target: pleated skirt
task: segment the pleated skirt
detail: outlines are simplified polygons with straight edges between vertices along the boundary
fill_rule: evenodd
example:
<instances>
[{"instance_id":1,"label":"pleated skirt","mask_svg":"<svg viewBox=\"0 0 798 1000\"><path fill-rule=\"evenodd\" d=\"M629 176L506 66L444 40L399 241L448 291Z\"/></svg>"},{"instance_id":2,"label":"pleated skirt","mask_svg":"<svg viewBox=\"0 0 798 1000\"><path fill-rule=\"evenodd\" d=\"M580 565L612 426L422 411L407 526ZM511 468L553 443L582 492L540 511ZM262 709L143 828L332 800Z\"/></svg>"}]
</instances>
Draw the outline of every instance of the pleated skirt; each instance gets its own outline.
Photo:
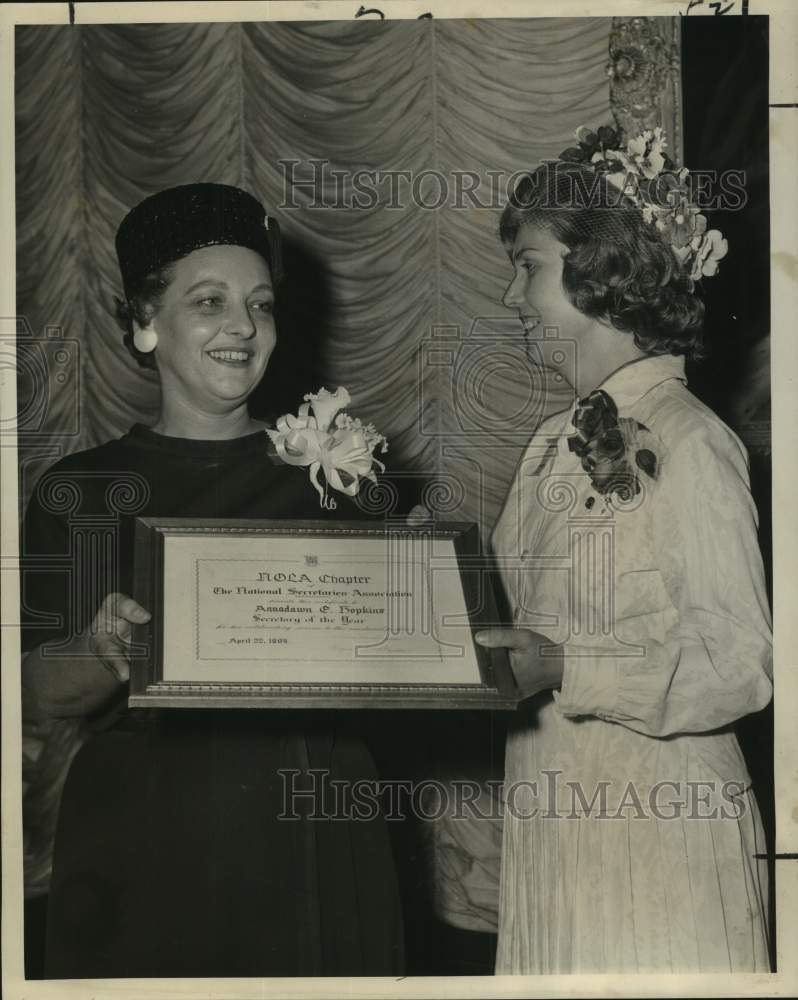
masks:
<instances>
[{"instance_id":1,"label":"pleated skirt","mask_svg":"<svg viewBox=\"0 0 798 1000\"><path fill-rule=\"evenodd\" d=\"M685 751L680 739L654 740L599 720L591 721L592 734L576 729L575 741L595 739L600 726L612 727L609 740L629 742L627 753L608 763L595 756L581 766L591 775L583 790L589 801L599 774L627 775L630 782L616 783L604 806L587 809L561 782L579 777L579 758L574 741L558 753L553 738L566 721L547 726L544 719L540 729L516 734L508 743L508 781L505 786L499 914L498 973L531 974L608 973L769 972L768 880L765 841L760 815L750 786L731 796L718 789L724 782L695 782L696 772L708 778L708 759L717 764L734 755L736 744L732 732L724 735L701 760L678 773L674 763L695 759L695 740ZM538 780L538 790L549 782L558 762L569 761L555 797L513 795L512 786ZM675 784L662 788L652 812L650 791L657 776Z\"/></svg>"}]
</instances>

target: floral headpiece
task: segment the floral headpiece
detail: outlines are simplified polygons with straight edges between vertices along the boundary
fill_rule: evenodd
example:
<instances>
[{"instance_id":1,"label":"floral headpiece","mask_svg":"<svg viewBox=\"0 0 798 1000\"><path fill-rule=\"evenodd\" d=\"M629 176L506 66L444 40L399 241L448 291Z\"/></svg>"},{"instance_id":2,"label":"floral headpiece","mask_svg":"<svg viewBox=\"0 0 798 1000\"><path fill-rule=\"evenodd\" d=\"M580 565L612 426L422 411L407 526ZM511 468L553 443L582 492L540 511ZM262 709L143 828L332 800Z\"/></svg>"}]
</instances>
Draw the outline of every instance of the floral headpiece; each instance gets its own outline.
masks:
<instances>
[{"instance_id":1,"label":"floral headpiece","mask_svg":"<svg viewBox=\"0 0 798 1000\"><path fill-rule=\"evenodd\" d=\"M718 262L728 253L728 244L719 230L708 230L706 217L691 203L688 185L689 171L685 168L678 169L664 151L667 146L665 132L660 126L646 131L626 143L626 149L621 148L620 133L608 126L603 126L595 132L583 126L575 131L578 146L566 149L559 157L561 161L578 163L606 176L607 181L620 191L639 208L646 222L653 224L695 281L718 272Z\"/></svg>"}]
</instances>

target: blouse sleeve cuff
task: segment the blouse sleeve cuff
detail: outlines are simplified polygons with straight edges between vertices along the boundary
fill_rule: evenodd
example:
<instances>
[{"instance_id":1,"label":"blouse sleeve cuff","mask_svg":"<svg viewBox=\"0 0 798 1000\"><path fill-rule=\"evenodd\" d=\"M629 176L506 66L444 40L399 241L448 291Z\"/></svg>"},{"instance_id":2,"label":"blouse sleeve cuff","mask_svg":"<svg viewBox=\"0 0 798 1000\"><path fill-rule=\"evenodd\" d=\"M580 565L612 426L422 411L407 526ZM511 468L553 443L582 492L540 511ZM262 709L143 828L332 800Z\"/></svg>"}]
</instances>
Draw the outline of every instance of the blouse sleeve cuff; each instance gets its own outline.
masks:
<instances>
[{"instance_id":1,"label":"blouse sleeve cuff","mask_svg":"<svg viewBox=\"0 0 798 1000\"><path fill-rule=\"evenodd\" d=\"M565 649L563 660L563 678L560 691L556 698L559 711L565 716L577 716L590 715L599 716L615 714L619 690L618 677L618 660L614 657L597 657L588 650L581 650L570 646Z\"/></svg>"}]
</instances>

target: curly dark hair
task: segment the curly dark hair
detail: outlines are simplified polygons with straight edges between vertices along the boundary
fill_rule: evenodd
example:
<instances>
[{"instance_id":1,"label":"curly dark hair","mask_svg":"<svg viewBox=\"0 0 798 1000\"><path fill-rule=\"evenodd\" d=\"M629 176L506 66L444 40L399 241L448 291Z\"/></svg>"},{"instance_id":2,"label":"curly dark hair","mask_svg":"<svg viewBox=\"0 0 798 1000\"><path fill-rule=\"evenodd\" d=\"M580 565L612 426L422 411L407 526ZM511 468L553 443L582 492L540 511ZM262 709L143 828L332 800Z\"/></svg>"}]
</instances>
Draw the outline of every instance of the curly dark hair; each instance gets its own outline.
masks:
<instances>
[{"instance_id":1,"label":"curly dark hair","mask_svg":"<svg viewBox=\"0 0 798 1000\"><path fill-rule=\"evenodd\" d=\"M563 262L562 284L571 303L585 315L606 320L618 330L632 333L637 346L649 355L682 354L696 360L704 356L703 331L704 304L696 293L694 282L652 224L645 221L639 208L608 182L606 177L576 163L547 163L521 178L502 214L499 228L500 238L509 251L521 226L532 223L543 227L570 250Z\"/></svg>"},{"instance_id":2,"label":"curly dark hair","mask_svg":"<svg viewBox=\"0 0 798 1000\"><path fill-rule=\"evenodd\" d=\"M124 342L125 346L141 367L153 370L157 368L154 352L144 353L136 348L134 342L134 321L141 326L146 326L159 309L163 295L174 277L174 262L163 265L157 270L147 275L136 294L126 301L116 298L115 303L115 313L117 322L124 333Z\"/></svg>"}]
</instances>

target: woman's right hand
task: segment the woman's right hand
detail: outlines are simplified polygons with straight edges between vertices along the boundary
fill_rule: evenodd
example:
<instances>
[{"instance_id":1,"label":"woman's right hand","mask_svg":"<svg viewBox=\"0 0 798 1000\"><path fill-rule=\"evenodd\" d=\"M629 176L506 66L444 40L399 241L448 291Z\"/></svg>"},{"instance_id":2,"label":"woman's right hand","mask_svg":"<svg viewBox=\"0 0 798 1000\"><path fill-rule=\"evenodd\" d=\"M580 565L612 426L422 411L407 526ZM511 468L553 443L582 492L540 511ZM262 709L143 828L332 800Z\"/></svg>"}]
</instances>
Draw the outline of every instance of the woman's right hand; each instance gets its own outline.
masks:
<instances>
[{"instance_id":1,"label":"woman's right hand","mask_svg":"<svg viewBox=\"0 0 798 1000\"><path fill-rule=\"evenodd\" d=\"M118 684L125 684L129 679L129 644L133 625L146 623L150 620L151 614L130 597L120 593L112 593L106 597L92 623L88 638L88 647L89 651L115 679Z\"/></svg>"},{"instance_id":2,"label":"woman's right hand","mask_svg":"<svg viewBox=\"0 0 798 1000\"><path fill-rule=\"evenodd\" d=\"M24 663L22 676L23 696L23 714L30 718L84 716L102 708L129 678L129 643L133 625L146 623L151 617L150 613L127 595L118 592L107 595L88 629L74 640L69 649L55 655L43 656L41 647L29 654Z\"/></svg>"}]
</instances>

